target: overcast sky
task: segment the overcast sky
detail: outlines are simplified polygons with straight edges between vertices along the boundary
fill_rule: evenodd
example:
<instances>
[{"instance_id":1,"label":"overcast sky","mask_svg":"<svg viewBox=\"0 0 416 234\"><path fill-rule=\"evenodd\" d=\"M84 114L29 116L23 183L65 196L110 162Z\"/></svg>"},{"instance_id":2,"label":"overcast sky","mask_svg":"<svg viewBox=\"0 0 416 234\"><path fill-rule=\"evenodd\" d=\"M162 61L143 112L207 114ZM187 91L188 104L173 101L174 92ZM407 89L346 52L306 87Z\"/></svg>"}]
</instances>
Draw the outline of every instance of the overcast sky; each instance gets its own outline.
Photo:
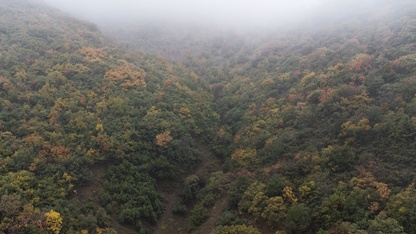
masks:
<instances>
[{"instance_id":1,"label":"overcast sky","mask_svg":"<svg viewBox=\"0 0 416 234\"><path fill-rule=\"evenodd\" d=\"M47 4L57 7L73 14L95 22L114 20L166 20L170 21L201 22L228 25L244 25L251 26L283 24L297 21L307 16L315 14L320 11L324 12L325 5L335 5L340 3L344 4L338 10L342 11L345 6L354 2L356 9L372 2L378 2L375 0L44 0Z\"/></svg>"}]
</instances>

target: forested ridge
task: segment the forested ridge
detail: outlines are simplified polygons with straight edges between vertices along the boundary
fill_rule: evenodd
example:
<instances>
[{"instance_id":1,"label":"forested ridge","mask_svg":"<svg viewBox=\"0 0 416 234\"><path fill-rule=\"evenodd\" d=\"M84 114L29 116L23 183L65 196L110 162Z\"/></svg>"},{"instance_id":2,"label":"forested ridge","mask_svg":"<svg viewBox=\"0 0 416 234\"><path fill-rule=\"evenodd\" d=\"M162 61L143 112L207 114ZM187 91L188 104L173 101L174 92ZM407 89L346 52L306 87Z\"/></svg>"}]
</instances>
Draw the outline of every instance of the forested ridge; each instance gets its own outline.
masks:
<instances>
[{"instance_id":1,"label":"forested ridge","mask_svg":"<svg viewBox=\"0 0 416 234\"><path fill-rule=\"evenodd\" d=\"M162 199L156 192L156 180L167 179L196 166L200 159L200 153L194 149L194 137L210 142L216 130L216 124L219 118L212 108L212 97L207 88L195 74L181 67L172 65L161 57L138 52L123 51L105 43L96 26L75 19L34 1L1 1L1 103L0 125L1 131L0 191L1 195L1 230L6 233L73 233L86 232L109 233L114 232L110 224L110 216L114 215L120 223L132 225L133 229L142 230L141 220L148 226L154 225L163 211ZM77 198L77 186L87 185L93 178L90 168L102 164L108 165L105 175L104 191L81 204Z\"/></svg>"},{"instance_id":2,"label":"forested ridge","mask_svg":"<svg viewBox=\"0 0 416 234\"><path fill-rule=\"evenodd\" d=\"M178 29L153 25L145 27L138 25L104 29L104 35L95 24L82 21L34 0L0 0L0 233L152 233L156 230L169 233L416 233L416 188L415 184L416 148L416 9L414 2L403 0L392 3L383 0L376 9L331 21L319 20L319 27L301 26L274 31L266 34ZM178 201L168 208L165 193L161 192L166 184L176 185L172 190ZM169 223L161 223L160 219L165 212L172 214ZM174 220L183 226L165 226Z\"/></svg>"}]
</instances>

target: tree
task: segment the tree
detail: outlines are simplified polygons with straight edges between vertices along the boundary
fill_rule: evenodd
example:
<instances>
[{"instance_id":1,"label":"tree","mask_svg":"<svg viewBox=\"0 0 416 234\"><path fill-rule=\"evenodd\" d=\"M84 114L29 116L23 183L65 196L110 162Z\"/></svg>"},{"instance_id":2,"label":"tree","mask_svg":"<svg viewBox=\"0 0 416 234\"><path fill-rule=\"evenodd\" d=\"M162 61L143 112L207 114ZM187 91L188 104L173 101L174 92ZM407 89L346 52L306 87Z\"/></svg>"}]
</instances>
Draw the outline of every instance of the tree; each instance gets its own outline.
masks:
<instances>
[{"instance_id":1,"label":"tree","mask_svg":"<svg viewBox=\"0 0 416 234\"><path fill-rule=\"evenodd\" d=\"M199 226L207 220L209 216L208 211L203 205L199 204L192 209L190 219L189 217L190 228L193 229L197 228Z\"/></svg>"},{"instance_id":2,"label":"tree","mask_svg":"<svg viewBox=\"0 0 416 234\"><path fill-rule=\"evenodd\" d=\"M288 186L285 186L283 189L283 196L288 202L292 204L296 204L298 200L295 195L293 191L292 187Z\"/></svg>"},{"instance_id":3,"label":"tree","mask_svg":"<svg viewBox=\"0 0 416 234\"><path fill-rule=\"evenodd\" d=\"M35 208L32 205L28 204L23 206L23 211L21 211L17 217L3 219L0 227L2 231L4 231L7 233L40 233L44 230L45 224L43 220L43 213L41 213L39 209Z\"/></svg>"},{"instance_id":4,"label":"tree","mask_svg":"<svg viewBox=\"0 0 416 234\"><path fill-rule=\"evenodd\" d=\"M119 66L106 72L104 76L104 77L107 81L114 82L119 85L125 89L128 89L141 87L145 88L147 85L145 81L146 73L141 69L132 64L125 63L127 64L120 66Z\"/></svg>"},{"instance_id":5,"label":"tree","mask_svg":"<svg viewBox=\"0 0 416 234\"><path fill-rule=\"evenodd\" d=\"M244 224L240 225L224 226L220 226L213 231L214 234L261 234L261 232L256 228L252 226L247 226Z\"/></svg>"},{"instance_id":6,"label":"tree","mask_svg":"<svg viewBox=\"0 0 416 234\"><path fill-rule=\"evenodd\" d=\"M371 234L387 234L391 233L400 234L405 234L403 227L398 223L398 221L392 218L388 217L387 216L385 212L380 212L380 214L376 216L375 220L370 220L369 223L368 233Z\"/></svg>"},{"instance_id":7,"label":"tree","mask_svg":"<svg viewBox=\"0 0 416 234\"><path fill-rule=\"evenodd\" d=\"M195 198L196 195L199 190L202 186L201 182L202 182L198 176L194 175L189 175L185 180L183 184L182 192L183 198L185 202L188 202Z\"/></svg>"},{"instance_id":8,"label":"tree","mask_svg":"<svg viewBox=\"0 0 416 234\"><path fill-rule=\"evenodd\" d=\"M244 211L248 211L253 202L253 201L257 194L262 193L265 189L266 188L265 184L255 181L248 187L244 193L244 195L242 196L238 206L239 206L240 209Z\"/></svg>"},{"instance_id":9,"label":"tree","mask_svg":"<svg viewBox=\"0 0 416 234\"><path fill-rule=\"evenodd\" d=\"M208 190L215 194L213 195L219 196L225 193L226 190L230 187L229 185L231 181L231 179L228 174L224 174L222 171L218 171L212 173L207 186Z\"/></svg>"},{"instance_id":10,"label":"tree","mask_svg":"<svg viewBox=\"0 0 416 234\"><path fill-rule=\"evenodd\" d=\"M257 153L255 149L244 149L238 148L240 149L236 149L231 156L231 158L237 161L239 165L243 167L248 165L251 163L253 163L257 156Z\"/></svg>"},{"instance_id":11,"label":"tree","mask_svg":"<svg viewBox=\"0 0 416 234\"><path fill-rule=\"evenodd\" d=\"M21 196L17 194L13 193L14 194L6 194L1 197L0 204L0 217L8 217L17 216L19 213L22 207Z\"/></svg>"},{"instance_id":12,"label":"tree","mask_svg":"<svg viewBox=\"0 0 416 234\"><path fill-rule=\"evenodd\" d=\"M387 204L387 214L397 220L404 228L405 232L410 233L416 230L416 216L414 215L416 212L416 192L415 185L416 184L412 183L405 189L399 193L395 195L391 196Z\"/></svg>"},{"instance_id":13,"label":"tree","mask_svg":"<svg viewBox=\"0 0 416 234\"><path fill-rule=\"evenodd\" d=\"M283 225L286 217L287 207L285 206L283 198L279 196L277 196L271 198L266 201L266 206L263 211L261 215L267 222L268 225L274 228L276 228Z\"/></svg>"},{"instance_id":14,"label":"tree","mask_svg":"<svg viewBox=\"0 0 416 234\"><path fill-rule=\"evenodd\" d=\"M267 204L268 197L263 194L265 193L262 192L260 192L256 194L253 199L251 205L248 209L248 213L252 214L257 222L262 216L260 215L262 214L264 209Z\"/></svg>"},{"instance_id":15,"label":"tree","mask_svg":"<svg viewBox=\"0 0 416 234\"><path fill-rule=\"evenodd\" d=\"M167 147L167 146L173 139L170 134L170 132L171 131L167 130L157 135L156 136L156 145L163 148Z\"/></svg>"},{"instance_id":16,"label":"tree","mask_svg":"<svg viewBox=\"0 0 416 234\"><path fill-rule=\"evenodd\" d=\"M49 212L45 213L46 222L47 230L51 233L55 234L59 234L62 228L62 218L60 215L60 213L53 211L55 210L50 210Z\"/></svg>"},{"instance_id":17,"label":"tree","mask_svg":"<svg viewBox=\"0 0 416 234\"><path fill-rule=\"evenodd\" d=\"M283 193L283 189L285 186L285 182L283 176L275 174L269 178L265 192L266 195L270 197L277 196L281 196Z\"/></svg>"},{"instance_id":18,"label":"tree","mask_svg":"<svg viewBox=\"0 0 416 234\"><path fill-rule=\"evenodd\" d=\"M333 172L340 173L344 172L353 168L355 162L357 157L353 151L351 147L345 146L341 147L329 147L326 149L330 149L329 152L321 152L325 155L329 155L328 164L329 167Z\"/></svg>"},{"instance_id":19,"label":"tree","mask_svg":"<svg viewBox=\"0 0 416 234\"><path fill-rule=\"evenodd\" d=\"M309 233L308 230L309 226L311 222L310 212L309 208L302 204L296 204L289 208L286 217L286 231L290 234L294 234Z\"/></svg>"}]
</instances>

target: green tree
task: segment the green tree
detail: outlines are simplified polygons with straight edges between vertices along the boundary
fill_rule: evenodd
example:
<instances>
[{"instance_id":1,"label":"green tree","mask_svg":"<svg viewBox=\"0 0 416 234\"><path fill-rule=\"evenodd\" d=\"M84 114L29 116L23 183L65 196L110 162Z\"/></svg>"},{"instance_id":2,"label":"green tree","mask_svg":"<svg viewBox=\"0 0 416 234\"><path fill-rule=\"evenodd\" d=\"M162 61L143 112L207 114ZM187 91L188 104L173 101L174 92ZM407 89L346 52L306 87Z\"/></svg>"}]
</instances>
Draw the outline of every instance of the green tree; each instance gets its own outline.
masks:
<instances>
[{"instance_id":1,"label":"green tree","mask_svg":"<svg viewBox=\"0 0 416 234\"><path fill-rule=\"evenodd\" d=\"M224 226L220 226L213 231L213 233L218 234L261 234L261 232L256 228L252 226L247 226L244 224L240 225Z\"/></svg>"},{"instance_id":2,"label":"green tree","mask_svg":"<svg viewBox=\"0 0 416 234\"><path fill-rule=\"evenodd\" d=\"M193 208L191 212L191 216L189 218L190 228L193 229L197 228L199 226L207 220L209 216L208 211L205 207L199 204Z\"/></svg>"},{"instance_id":3,"label":"green tree","mask_svg":"<svg viewBox=\"0 0 416 234\"><path fill-rule=\"evenodd\" d=\"M252 206L254 198L255 198L257 194L262 193L266 187L265 184L261 183L262 182L255 181L248 187L244 193L244 195L242 196L238 206L239 206L240 209L244 211L248 211L251 206Z\"/></svg>"},{"instance_id":4,"label":"green tree","mask_svg":"<svg viewBox=\"0 0 416 234\"><path fill-rule=\"evenodd\" d=\"M283 226L286 217L287 209L287 208L282 197L278 196L271 198L267 200L267 204L262 213L260 216L266 220L268 225L274 228L278 228L279 226Z\"/></svg>"},{"instance_id":5,"label":"green tree","mask_svg":"<svg viewBox=\"0 0 416 234\"><path fill-rule=\"evenodd\" d=\"M392 218L388 217L387 216L385 212L380 212L380 214L376 216L375 220L370 220L369 223L368 233L371 234L386 234L390 233L401 234L405 234L404 229L398 222L398 221Z\"/></svg>"},{"instance_id":6,"label":"green tree","mask_svg":"<svg viewBox=\"0 0 416 234\"><path fill-rule=\"evenodd\" d=\"M405 189L397 194L393 195L389 200L387 204L387 214L391 217L397 220L404 228L405 232L410 233L416 229L416 216L414 215L416 211L416 192L415 185L416 184L412 183Z\"/></svg>"},{"instance_id":7,"label":"green tree","mask_svg":"<svg viewBox=\"0 0 416 234\"><path fill-rule=\"evenodd\" d=\"M310 233L311 230L308 230L309 227L311 223L310 211L309 208L302 204L297 204L290 207L287 212L285 225L286 223L286 229L287 233L291 234Z\"/></svg>"}]
</instances>

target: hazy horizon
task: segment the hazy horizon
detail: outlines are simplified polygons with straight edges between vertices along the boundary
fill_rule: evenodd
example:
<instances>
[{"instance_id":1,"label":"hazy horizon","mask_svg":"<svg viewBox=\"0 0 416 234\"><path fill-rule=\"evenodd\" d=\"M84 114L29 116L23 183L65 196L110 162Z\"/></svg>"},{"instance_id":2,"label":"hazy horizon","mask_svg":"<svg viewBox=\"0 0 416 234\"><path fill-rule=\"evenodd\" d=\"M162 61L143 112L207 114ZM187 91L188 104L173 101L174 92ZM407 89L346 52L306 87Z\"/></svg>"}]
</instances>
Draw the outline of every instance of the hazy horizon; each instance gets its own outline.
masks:
<instances>
[{"instance_id":1,"label":"hazy horizon","mask_svg":"<svg viewBox=\"0 0 416 234\"><path fill-rule=\"evenodd\" d=\"M381 0L346 1L310 0L261 0L253 1L245 0L241 1L229 0L213 0L209 1L205 0L198 1L186 0L178 0L174 1L164 0L92 0L87 1L75 0L42 0L50 5L77 16L96 23L111 22L163 21L183 23L202 24L206 24L229 27L269 27L286 25L299 23L312 16L327 17L338 17L341 15L348 16L349 12L353 10L358 12L369 10L376 5L384 1Z\"/></svg>"}]
</instances>

